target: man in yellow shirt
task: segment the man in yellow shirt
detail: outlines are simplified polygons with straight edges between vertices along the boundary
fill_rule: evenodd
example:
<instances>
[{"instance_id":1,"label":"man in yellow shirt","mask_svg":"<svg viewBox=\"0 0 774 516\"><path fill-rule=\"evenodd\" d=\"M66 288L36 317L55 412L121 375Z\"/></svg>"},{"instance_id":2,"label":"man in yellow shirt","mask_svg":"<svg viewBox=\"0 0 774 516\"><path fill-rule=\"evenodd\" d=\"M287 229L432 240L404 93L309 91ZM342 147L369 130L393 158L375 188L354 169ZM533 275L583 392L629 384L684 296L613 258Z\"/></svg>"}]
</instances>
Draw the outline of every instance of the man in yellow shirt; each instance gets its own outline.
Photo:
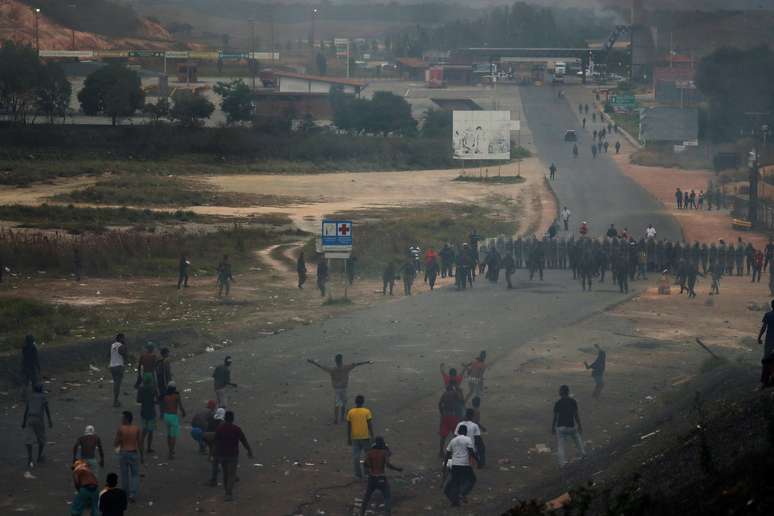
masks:
<instances>
[{"instance_id":1,"label":"man in yellow shirt","mask_svg":"<svg viewBox=\"0 0 774 516\"><path fill-rule=\"evenodd\" d=\"M356 478L361 479L362 475L360 464L361 454L366 453L370 447L370 439L374 434L372 426L372 412L367 408L363 407L364 399L363 395L358 395L355 400L356 407L349 410L346 417L347 423L347 439L348 445L352 446L353 470Z\"/></svg>"}]
</instances>

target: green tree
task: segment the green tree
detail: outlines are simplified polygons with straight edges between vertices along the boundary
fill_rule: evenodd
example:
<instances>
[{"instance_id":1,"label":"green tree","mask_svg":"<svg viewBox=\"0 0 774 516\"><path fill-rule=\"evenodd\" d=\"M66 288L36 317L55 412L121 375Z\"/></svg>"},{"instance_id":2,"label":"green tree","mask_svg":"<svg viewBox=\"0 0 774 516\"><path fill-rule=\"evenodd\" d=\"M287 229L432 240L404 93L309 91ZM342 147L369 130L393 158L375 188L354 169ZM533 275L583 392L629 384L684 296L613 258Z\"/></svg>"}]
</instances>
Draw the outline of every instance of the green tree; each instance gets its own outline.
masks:
<instances>
[{"instance_id":1,"label":"green tree","mask_svg":"<svg viewBox=\"0 0 774 516\"><path fill-rule=\"evenodd\" d=\"M53 123L55 118L60 117L65 117L69 106L72 92L72 88L71 84L67 79L63 68L57 62L47 62L42 68L39 82L35 90L35 102L38 112L45 116L49 123Z\"/></svg>"},{"instance_id":2,"label":"green tree","mask_svg":"<svg viewBox=\"0 0 774 516\"><path fill-rule=\"evenodd\" d=\"M10 113L12 122L26 123L28 117L35 104L37 89L41 82L43 74L43 68L34 50L26 46L19 46L10 41L5 41L0 49L0 108Z\"/></svg>"},{"instance_id":3,"label":"green tree","mask_svg":"<svg viewBox=\"0 0 774 516\"><path fill-rule=\"evenodd\" d=\"M386 91L376 91L368 106L368 115L365 119L364 130L369 133L386 135L390 133L399 134L405 136L412 136L416 134L417 123L411 113L411 108L408 102L402 97Z\"/></svg>"},{"instance_id":4,"label":"green tree","mask_svg":"<svg viewBox=\"0 0 774 516\"><path fill-rule=\"evenodd\" d=\"M78 93L78 99L85 114L92 116L102 114L111 118L113 126L117 124L119 118L130 116L143 107L145 94L142 89L140 77L136 72L118 64L111 64L100 68L89 75L85 80L83 89Z\"/></svg>"},{"instance_id":5,"label":"green tree","mask_svg":"<svg viewBox=\"0 0 774 516\"><path fill-rule=\"evenodd\" d=\"M452 112L448 110L437 110L432 108L425 111L421 135L426 138L438 138L451 139L452 133Z\"/></svg>"},{"instance_id":6,"label":"green tree","mask_svg":"<svg viewBox=\"0 0 774 516\"><path fill-rule=\"evenodd\" d=\"M191 94L181 94L175 100L169 114L170 119L183 127L199 127L203 125L205 120L210 117L214 110L215 106L203 96Z\"/></svg>"},{"instance_id":7,"label":"green tree","mask_svg":"<svg viewBox=\"0 0 774 516\"><path fill-rule=\"evenodd\" d=\"M232 124L236 122L243 122L253 120L255 109L255 94L247 84L240 78L230 82L219 82L214 86L213 91L222 97L221 105L221 109L226 115L227 123Z\"/></svg>"},{"instance_id":8,"label":"green tree","mask_svg":"<svg viewBox=\"0 0 774 516\"><path fill-rule=\"evenodd\" d=\"M696 78L697 87L709 101L708 130L714 140L733 140L743 131L760 128L754 125L767 123L771 126L774 121L774 52L767 47L760 47L747 50L732 48L721 48L703 59L698 66ZM768 117L764 116L751 116L750 113L768 113Z\"/></svg>"}]
</instances>

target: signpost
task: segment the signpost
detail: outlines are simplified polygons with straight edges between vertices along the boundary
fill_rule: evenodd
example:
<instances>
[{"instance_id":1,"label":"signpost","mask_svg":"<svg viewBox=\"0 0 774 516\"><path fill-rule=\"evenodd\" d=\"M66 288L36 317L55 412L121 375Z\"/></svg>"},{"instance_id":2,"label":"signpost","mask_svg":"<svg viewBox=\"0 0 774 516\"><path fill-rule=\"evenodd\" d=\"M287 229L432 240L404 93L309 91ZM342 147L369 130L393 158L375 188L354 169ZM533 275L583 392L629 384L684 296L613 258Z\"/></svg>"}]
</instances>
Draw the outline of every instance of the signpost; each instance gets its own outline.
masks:
<instances>
[{"instance_id":1,"label":"signpost","mask_svg":"<svg viewBox=\"0 0 774 516\"><path fill-rule=\"evenodd\" d=\"M324 254L324 260L343 260L343 269L344 299L347 300L347 263L351 255L353 244L353 226L352 221L346 220L323 220L321 227L320 248Z\"/></svg>"},{"instance_id":2,"label":"signpost","mask_svg":"<svg viewBox=\"0 0 774 516\"><path fill-rule=\"evenodd\" d=\"M627 111L632 111L637 108L638 105L634 95L627 94L623 95L618 94L614 95L609 95L609 103L613 108L616 112Z\"/></svg>"}]
</instances>

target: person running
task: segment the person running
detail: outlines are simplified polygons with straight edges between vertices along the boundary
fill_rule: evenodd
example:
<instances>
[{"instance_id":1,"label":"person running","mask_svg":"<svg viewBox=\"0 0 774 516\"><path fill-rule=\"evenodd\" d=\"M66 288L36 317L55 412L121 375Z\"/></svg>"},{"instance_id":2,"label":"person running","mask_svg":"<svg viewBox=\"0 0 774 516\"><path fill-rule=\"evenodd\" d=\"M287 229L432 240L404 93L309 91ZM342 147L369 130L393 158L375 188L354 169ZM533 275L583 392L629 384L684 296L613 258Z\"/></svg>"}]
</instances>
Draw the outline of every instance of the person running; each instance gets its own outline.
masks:
<instances>
[{"instance_id":1,"label":"person running","mask_svg":"<svg viewBox=\"0 0 774 516\"><path fill-rule=\"evenodd\" d=\"M549 168L550 176L549 175L550 180L555 180L556 173L557 169L556 165L553 163L552 162Z\"/></svg>"},{"instance_id":2,"label":"person running","mask_svg":"<svg viewBox=\"0 0 774 516\"><path fill-rule=\"evenodd\" d=\"M371 448L366 455L364 463L368 476L368 481L365 494L364 494L361 507L361 516L364 516L369 507L370 501L373 494L377 490L382 493L384 501L384 511L387 516L391 515L391 492L389 483L386 476L386 468L401 472L403 469L394 465L390 462L391 450L387 447L383 437L377 435Z\"/></svg>"},{"instance_id":3,"label":"person running","mask_svg":"<svg viewBox=\"0 0 774 516\"><path fill-rule=\"evenodd\" d=\"M444 493L450 501L453 507L457 507L462 503L467 503L467 496L472 490L476 482L476 477L472 466L477 460L473 440L467 436L468 428L462 425L459 429L459 434L450 441L446 449L446 460L444 464L444 469L450 463L451 475L444 488Z\"/></svg>"},{"instance_id":4,"label":"person running","mask_svg":"<svg viewBox=\"0 0 774 516\"><path fill-rule=\"evenodd\" d=\"M330 375L332 385L334 392L334 416L333 425L338 424L339 416L343 422L345 418L347 399L347 390L350 372L357 367L363 365L373 364L373 361L366 361L353 363L344 365L342 354L337 354L334 358L335 366L331 368L320 365L317 361L308 358L307 362L321 369Z\"/></svg>"},{"instance_id":5,"label":"person running","mask_svg":"<svg viewBox=\"0 0 774 516\"><path fill-rule=\"evenodd\" d=\"M123 333L116 334L115 341L111 344L110 353L110 360L109 367L113 383L113 406L118 407L122 406L119 400L124 373L127 354L127 347L125 343L125 338Z\"/></svg>"},{"instance_id":6,"label":"person running","mask_svg":"<svg viewBox=\"0 0 774 516\"><path fill-rule=\"evenodd\" d=\"M585 449L581 434L582 432L582 426L579 414L577 402L570 395L570 391L568 385L562 385L559 390L560 398L555 404L551 432L557 439L557 456L560 467L564 467L567 463L565 452L565 443L567 439L573 439L581 457L585 457Z\"/></svg>"},{"instance_id":7,"label":"person running","mask_svg":"<svg viewBox=\"0 0 774 516\"><path fill-rule=\"evenodd\" d=\"M224 291L227 298L230 294L230 287L232 282L234 282L231 266L228 255L224 255L216 270L217 274L218 298L223 297Z\"/></svg>"},{"instance_id":8,"label":"person running","mask_svg":"<svg viewBox=\"0 0 774 516\"><path fill-rule=\"evenodd\" d=\"M191 420L191 437L198 445L200 454L207 454L207 448L204 436L205 432L207 432L209 421L213 418L217 405L215 400L208 400L205 410L196 413Z\"/></svg>"},{"instance_id":9,"label":"person running","mask_svg":"<svg viewBox=\"0 0 774 516\"><path fill-rule=\"evenodd\" d=\"M117 431L114 443L120 457L119 461L122 480L122 488L129 496L129 501L134 503L138 494L139 488L139 465L144 463L144 456L140 440L140 428L132 424L133 418L132 412L128 411L124 411L122 415L122 421Z\"/></svg>"},{"instance_id":10,"label":"person running","mask_svg":"<svg viewBox=\"0 0 774 516\"><path fill-rule=\"evenodd\" d=\"M591 365L584 361L584 365L588 371L590 368L592 372L592 377L595 383L595 387L591 397L597 400L600 396L604 387L604 375L606 364L606 352L597 344L593 344L597 351L597 356L594 362Z\"/></svg>"},{"instance_id":11,"label":"person running","mask_svg":"<svg viewBox=\"0 0 774 516\"><path fill-rule=\"evenodd\" d=\"M162 348L160 351L161 357L156 363L155 370L156 382L159 392L159 399L163 398L166 393L168 384L173 380L171 368L171 361L169 358L169 348Z\"/></svg>"},{"instance_id":12,"label":"person running","mask_svg":"<svg viewBox=\"0 0 774 516\"><path fill-rule=\"evenodd\" d=\"M439 456L443 457L447 437L454 431L460 419L459 412L459 406L464 404L464 399L456 381L452 379L448 383L444 392L439 400L438 407L440 415L439 435L440 439Z\"/></svg>"},{"instance_id":13,"label":"person running","mask_svg":"<svg viewBox=\"0 0 774 516\"><path fill-rule=\"evenodd\" d=\"M472 439L473 439L476 452L478 469L485 467L485 449L483 446L483 441L481 438L481 430L479 425L474 421L475 411L473 408L468 408L462 421L458 423L457 427L455 428L454 435L456 436L460 435L460 428L463 426L467 427L467 436ZM480 398L478 398L480 404ZM481 446L479 448L479 442Z\"/></svg>"},{"instance_id":14,"label":"person running","mask_svg":"<svg viewBox=\"0 0 774 516\"><path fill-rule=\"evenodd\" d=\"M52 428L53 426L47 399L43 391L42 385L38 384L33 387L33 392L28 398L26 402L22 423L22 429L26 429L26 437L25 442L27 453L27 464L30 469L34 467L35 463L40 463L44 462L44 458L43 454L46 443L46 428L44 422L44 415L48 421L48 428ZM38 445L37 461L33 462L33 457L32 452L34 443Z\"/></svg>"},{"instance_id":15,"label":"person running","mask_svg":"<svg viewBox=\"0 0 774 516\"><path fill-rule=\"evenodd\" d=\"M372 413L369 409L364 407L364 396L358 395L355 399L356 406L348 411L346 416L347 426L347 443L352 449L353 470L355 478L362 479L362 473L360 465L360 460L361 454L366 453L371 443L371 437L374 435L372 423Z\"/></svg>"},{"instance_id":16,"label":"person running","mask_svg":"<svg viewBox=\"0 0 774 516\"><path fill-rule=\"evenodd\" d=\"M486 462L486 447L483 438L483 433L487 431L486 427L481 424L481 398L475 397L471 400L472 412L473 410L471 419L479 428L481 433L482 434L474 438L474 444L478 454L479 454L479 467L484 467Z\"/></svg>"},{"instance_id":17,"label":"person running","mask_svg":"<svg viewBox=\"0 0 774 516\"><path fill-rule=\"evenodd\" d=\"M569 231L569 223L571 215L571 212L565 205L562 210L560 215L563 223L564 229L565 231Z\"/></svg>"},{"instance_id":18,"label":"person running","mask_svg":"<svg viewBox=\"0 0 774 516\"><path fill-rule=\"evenodd\" d=\"M153 375L149 372L144 374L142 386L138 389L136 402L140 404L141 436L140 443L140 447L145 449L149 453L156 453L152 448L153 435L156 429L156 405L159 403L158 394L153 381Z\"/></svg>"},{"instance_id":19,"label":"person running","mask_svg":"<svg viewBox=\"0 0 774 516\"><path fill-rule=\"evenodd\" d=\"M160 404L163 418L167 428L168 458L171 460L175 458L175 451L176 441L180 433L180 417L178 411L183 418L187 417L180 394L178 392L174 381L170 381L168 385L166 394L162 399Z\"/></svg>"},{"instance_id":20,"label":"person running","mask_svg":"<svg viewBox=\"0 0 774 516\"><path fill-rule=\"evenodd\" d=\"M104 467L104 451L100 437L96 435L94 426L89 425L85 427L84 434L78 438L73 448L73 464L79 459L87 462L92 472L97 473L100 468ZM97 450L99 453L99 463L96 458Z\"/></svg>"},{"instance_id":21,"label":"person running","mask_svg":"<svg viewBox=\"0 0 774 516\"><path fill-rule=\"evenodd\" d=\"M190 263L187 258L185 254L181 254L179 261L179 275L178 279L177 288L179 291L181 288L188 288L188 278L189 280L188 270Z\"/></svg>"},{"instance_id":22,"label":"person running","mask_svg":"<svg viewBox=\"0 0 774 516\"><path fill-rule=\"evenodd\" d=\"M27 387L30 386L32 388L39 384L41 379L38 352L35 339L32 335L26 335L22 349L22 398L27 399Z\"/></svg>"},{"instance_id":23,"label":"person running","mask_svg":"<svg viewBox=\"0 0 774 516\"><path fill-rule=\"evenodd\" d=\"M298 278L298 288L303 290L303 285L305 284L307 275L307 270L303 251L301 251L297 260L296 267Z\"/></svg>"},{"instance_id":24,"label":"person running","mask_svg":"<svg viewBox=\"0 0 774 516\"><path fill-rule=\"evenodd\" d=\"M123 516L127 508L127 493L122 489L117 487L118 481L118 475L112 472L107 475L105 487L101 493L99 499L99 509L102 516Z\"/></svg>"},{"instance_id":25,"label":"person running","mask_svg":"<svg viewBox=\"0 0 774 516\"><path fill-rule=\"evenodd\" d=\"M223 364L216 367L213 372L214 389L218 408L227 408L228 401L227 388L237 388L237 384L231 381L231 368L232 360L231 356L226 356Z\"/></svg>"},{"instance_id":26,"label":"person running","mask_svg":"<svg viewBox=\"0 0 774 516\"><path fill-rule=\"evenodd\" d=\"M71 516L81 516L86 508L89 507L92 516L100 516L98 482L96 477L89 465L85 460L75 460L72 467L74 485L76 492L76 496L72 503L70 511Z\"/></svg>"},{"instance_id":27,"label":"person running","mask_svg":"<svg viewBox=\"0 0 774 516\"><path fill-rule=\"evenodd\" d=\"M486 351L481 351L478 357L474 358L472 362L464 365L463 374L467 374L469 391L465 399L466 401L474 396L481 397L484 389L484 376L487 366L485 362L486 358Z\"/></svg>"},{"instance_id":28,"label":"person running","mask_svg":"<svg viewBox=\"0 0 774 516\"><path fill-rule=\"evenodd\" d=\"M238 462L239 450L239 444L241 443L247 451L248 458L253 458L253 452L248 441L240 427L234 424L235 416L233 411L225 411L224 420L216 429L214 439L215 459L221 467L223 471L223 481L225 492L225 501L233 501L233 486L236 480L236 474Z\"/></svg>"}]
</instances>

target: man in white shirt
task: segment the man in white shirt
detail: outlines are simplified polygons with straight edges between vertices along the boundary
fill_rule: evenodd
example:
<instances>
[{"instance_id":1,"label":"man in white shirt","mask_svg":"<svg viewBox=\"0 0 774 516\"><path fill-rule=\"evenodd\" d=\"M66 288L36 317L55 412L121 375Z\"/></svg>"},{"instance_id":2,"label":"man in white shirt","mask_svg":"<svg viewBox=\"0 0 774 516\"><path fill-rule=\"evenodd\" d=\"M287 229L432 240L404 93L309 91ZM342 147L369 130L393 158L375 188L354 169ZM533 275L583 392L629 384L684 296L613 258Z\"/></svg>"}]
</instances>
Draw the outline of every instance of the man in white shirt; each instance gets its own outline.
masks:
<instances>
[{"instance_id":1,"label":"man in white shirt","mask_svg":"<svg viewBox=\"0 0 774 516\"><path fill-rule=\"evenodd\" d=\"M455 429L454 435L458 437L460 427L464 425L467 429L467 435L474 443L475 452L479 470L485 465L485 448L481 433L481 427L474 421L475 415L475 411L472 407L466 410L464 419L459 423Z\"/></svg>"},{"instance_id":2,"label":"man in white shirt","mask_svg":"<svg viewBox=\"0 0 774 516\"><path fill-rule=\"evenodd\" d=\"M111 345L110 352L110 370L113 382L113 395L114 399L113 406L117 408L121 406L119 399L120 391L124 373L126 353L125 339L124 334L119 333Z\"/></svg>"},{"instance_id":3,"label":"man in white shirt","mask_svg":"<svg viewBox=\"0 0 774 516\"><path fill-rule=\"evenodd\" d=\"M564 229L565 231L569 231L569 222L571 214L570 210L565 206L562 210L560 215L564 225Z\"/></svg>"},{"instance_id":4,"label":"man in white shirt","mask_svg":"<svg viewBox=\"0 0 774 516\"><path fill-rule=\"evenodd\" d=\"M649 224L645 231L645 235L647 239L653 239L655 238L657 233L655 229L652 224Z\"/></svg>"},{"instance_id":5,"label":"man in white shirt","mask_svg":"<svg viewBox=\"0 0 774 516\"><path fill-rule=\"evenodd\" d=\"M466 423L461 423L457 428L458 435L451 440L447 447L446 462L444 468L451 460L451 475L444 489L444 493L450 501L452 506L459 506L461 501L466 502L466 497L473 488L476 482L476 477L470 460L476 461L476 455L473 441L468 435L468 427Z\"/></svg>"}]
</instances>

